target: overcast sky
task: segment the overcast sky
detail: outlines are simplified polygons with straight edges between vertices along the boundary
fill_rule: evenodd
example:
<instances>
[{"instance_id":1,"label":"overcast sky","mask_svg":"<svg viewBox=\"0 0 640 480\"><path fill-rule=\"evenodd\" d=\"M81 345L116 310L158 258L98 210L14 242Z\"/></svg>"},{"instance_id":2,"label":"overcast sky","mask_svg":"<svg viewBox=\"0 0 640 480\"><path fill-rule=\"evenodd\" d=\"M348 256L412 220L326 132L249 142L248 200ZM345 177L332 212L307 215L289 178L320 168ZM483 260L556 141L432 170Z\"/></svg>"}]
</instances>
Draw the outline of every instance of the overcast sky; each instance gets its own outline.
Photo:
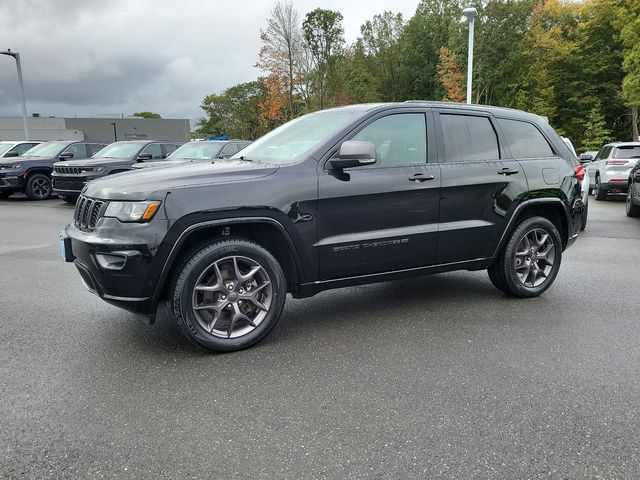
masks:
<instances>
[{"instance_id":1,"label":"overcast sky","mask_svg":"<svg viewBox=\"0 0 640 480\"><path fill-rule=\"evenodd\" d=\"M204 95L218 92L237 83L254 80L261 73L254 66L260 46L259 34L273 5L272 0L0 0L0 50L11 49L21 53L29 114L37 112L44 116L94 116L101 113L131 114L141 110L154 111L168 118L199 118L202 114L199 106ZM409 18L415 11L419 0L293 0L301 20L307 12L318 7L342 11L346 42L353 42L359 34L360 24L385 10L399 11ZM0 116L15 116L20 114L18 87L14 62L10 57L0 56Z\"/></svg>"}]
</instances>

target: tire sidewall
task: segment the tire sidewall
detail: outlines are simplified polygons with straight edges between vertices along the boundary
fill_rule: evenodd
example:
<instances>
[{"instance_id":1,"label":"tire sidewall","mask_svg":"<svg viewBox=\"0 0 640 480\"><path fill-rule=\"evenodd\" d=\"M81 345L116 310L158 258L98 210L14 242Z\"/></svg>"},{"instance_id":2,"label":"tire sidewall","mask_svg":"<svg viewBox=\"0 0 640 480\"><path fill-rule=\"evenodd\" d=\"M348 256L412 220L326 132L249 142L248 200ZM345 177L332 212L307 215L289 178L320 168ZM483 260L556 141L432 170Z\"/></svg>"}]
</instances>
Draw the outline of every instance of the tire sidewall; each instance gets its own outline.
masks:
<instances>
[{"instance_id":1,"label":"tire sidewall","mask_svg":"<svg viewBox=\"0 0 640 480\"><path fill-rule=\"evenodd\" d=\"M196 250L187 258L180 271L173 290L173 304L175 317L187 335L195 342L208 350L219 351L234 351L249 347L264 338L273 328L279 319L286 297L286 286L281 267L270 253L253 243L239 240L217 242ZM200 326L192 310L192 296L195 285L202 272L214 262L228 256L245 256L258 262L267 272L272 283L272 302L268 313L260 325L247 334L237 338L224 339L211 335Z\"/></svg>"},{"instance_id":2,"label":"tire sidewall","mask_svg":"<svg viewBox=\"0 0 640 480\"><path fill-rule=\"evenodd\" d=\"M540 295L552 285L559 271L562 257L562 241L559 232L553 223L545 218L541 217L533 217L525 220L518 225L512 233L504 251L504 256L502 262L506 281L509 288L515 295L523 297L534 297ZM554 243L555 251L555 259L553 267L547 279L540 285L536 287L527 287L522 284L518 278L515 267L515 253L520 242L525 235L533 228L537 228L545 230L551 237Z\"/></svg>"}]
</instances>

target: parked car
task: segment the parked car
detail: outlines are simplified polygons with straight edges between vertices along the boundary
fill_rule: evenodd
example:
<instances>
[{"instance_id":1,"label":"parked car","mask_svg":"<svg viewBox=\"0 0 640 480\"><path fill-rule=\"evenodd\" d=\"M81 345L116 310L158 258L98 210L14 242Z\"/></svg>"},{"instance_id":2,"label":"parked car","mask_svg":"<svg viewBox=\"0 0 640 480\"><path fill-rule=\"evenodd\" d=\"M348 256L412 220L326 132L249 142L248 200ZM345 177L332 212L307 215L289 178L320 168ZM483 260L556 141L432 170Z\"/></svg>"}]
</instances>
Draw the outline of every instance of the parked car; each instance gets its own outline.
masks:
<instances>
[{"instance_id":1,"label":"parked car","mask_svg":"<svg viewBox=\"0 0 640 480\"><path fill-rule=\"evenodd\" d=\"M628 180L628 188L626 202L626 214L630 217L640 217L640 162L637 162L630 172Z\"/></svg>"},{"instance_id":2,"label":"parked car","mask_svg":"<svg viewBox=\"0 0 640 480\"><path fill-rule=\"evenodd\" d=\"M575 149L570 139L566 137L561 137L566 146L568 147L574 156L575 157L577 158L578 157Z\"/></svg>"},{"instance_id":3,"label":"parked car","mask_svg":"<svg viewBox=\"0 0 640 480\"><path fill-rule=\"evenodd\" d=\"M167 169L151 169L90 182L78 201L72 222L61 234L61 252L66 261L74 262L87 288L105 301L153 319L160 299L167 299L181 331L195 343L214 351L231 351L248 347L265 337L278 321L288 292L297 298L310 296L322 290L453 270L488 270L491 281L501 292L518 297L538 297L556 280L564 250L574 242L581 226L583 168L544 118L512 109L432 102L353 105L312 113L291 121L263 136L227 161L191 163ZM403 299L398 299L397 317L401 319Z\"/></svg>"},{"instance_id":4,"label":"parked car","mask_svg":"<svg viewBox=\"0 0 640 480\"><path fill-rule=\"evenodd\" d=\"M17 192L24 192L30 200L41 200L49 198L52 194L52 186L51 175L54 163L72 158L84 158L91 155L105 146L105 142L73 141L52 141L37 145L29 150L22 156L9 159L0 159L0 197L7 197Z\"/></svg>"},{"instance_id":5,"label":"parked car","mask_svg":"<svg viewBox=\"0 0 640 480\"><path fill-rule=\"evenodd\" d=\"M140 163L136 163L131 166L133 170L155 167L167 167L194 162L228 158L235 154L251 143L251 142L239 140L221 141L211 141L205 140L203 141L191 142L183 145L168 156L166 159L158 161L147 161Z\"/></svg>"},{"instance_id":6,"label":"parked car","mask_svg":"<svg viewBox=\"0 0 640 480\"><path fill-rule=\"evenodd\" d=\"M38 141L0 141L0 158L8 158L22 156L24 153L42 142Z\"/></svg>"},{"instance_id":7,"label":"parked car","mask_svg":"<svg viewBox=\"0 0 640 480\"><path fill-rule=\"evenodd\" d=\"M67 202L74 203L87 182L112 174L129 171L136 162L150 161L164 159L178 148L183 143L170 141L154 141L139 140L135 141L122 141L112 143L88 159L77 161L69 161L53 164L53 191Z\"/></svg>"},{"instance_id":8,"label":"parked car","mask_svg":"<svg viewBox=\"0 0 640 480\"><path fill-rule=\"evenodd\" d=\"M590 169L591 164L598 152L596 151L587 151L583 153L578 157L580 165L581 163L587 172L587 176L589 180L589 188L588 192L591 196L595 182L595 172L591 172Z\"/></svg>"},{"instance_id":9,"label":"parked car","mask_svg":"<svg viewBox=\"0 0 640 480\"><path fill-rule=\"evenodd\" d=\"M588 169L588 173L590 177L590 189L593 189L596 200L606 200L608 194L623 193L627 193L629 173L640 158L640 143L636 142L615 142L604 145L594 158ZM587 155L583 155L583 159L587 160Z\"/></svg>"}]
</instances>

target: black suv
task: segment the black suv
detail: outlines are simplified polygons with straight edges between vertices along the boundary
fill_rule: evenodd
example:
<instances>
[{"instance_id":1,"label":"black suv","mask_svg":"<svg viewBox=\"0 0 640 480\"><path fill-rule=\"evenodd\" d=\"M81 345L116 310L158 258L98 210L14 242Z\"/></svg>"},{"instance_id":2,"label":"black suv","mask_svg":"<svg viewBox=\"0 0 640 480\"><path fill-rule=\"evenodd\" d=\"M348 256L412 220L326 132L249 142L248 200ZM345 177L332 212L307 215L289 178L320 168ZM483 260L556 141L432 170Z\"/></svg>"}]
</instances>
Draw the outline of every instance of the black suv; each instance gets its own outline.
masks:
<instances>
[{"instance_id":1,"label":"black suv","mask_svg":"<svg viewBox=\"0 0 640 480\"><path fill-rule=\"evenodd\" d=\"M534 297L547 290L557 276L563 251L575 241L581 226L583 168L549 124L541 117L514 110L443 103L411 102L396 104L366 104L326 110L300 117L265 135L228 160L143 171L89 183L78 202L72 223L60 234L63 258L75 264L88 289L104 300L131 311L154 316L159 300L167 299L182 331L190 340L210 350L229 351L248 347L266 336L280 317L288 291L297 299L328 289L445 271L487 269L495 287L515 297Z\"/></svg>"},{"instance_id":2,"label":"black suv","mask_svg":"<svg viewBox=\"0 0 640 480\"><path fill-rule=\"evenodd\" d=\"M6 197L17 192L24 192L30 200L43 200L49 198L52 193L52 186L51 177L53 165L57 162L73 158L86 158L104 147L108 143L102 142L70 141L54 141L39 144L27 151L24 156L0 160L0 197Z\"/></svg>"},{"instance_id":3,"label":"black suv","mask_svg":"<svg viewBox=\"0 0 640 480\"><path fill-rule=\"evenodd\" d=\"M77 161L67 161L53 164L53 191L67 202L74 203L87 182L108 175L129 171L132 165L137 162L162 160L177 149L183 143L170 141L121 141L110 144L88 159Z\"/></svg>"},{"instance_id":4,"label":"black suv","mask_svg":"<svg viewBox=\"0 0 640 480\"><path fill-rule=\"evenodd\" d=\"M223 141L215 140L204 140L186 143L176 150L164 160L158 161L146 161L132 165L132 170L159 167L166 167L201 161L213 161L217 159L229 158L252 142L237 140Z\"/></svg>"}]
</instances>

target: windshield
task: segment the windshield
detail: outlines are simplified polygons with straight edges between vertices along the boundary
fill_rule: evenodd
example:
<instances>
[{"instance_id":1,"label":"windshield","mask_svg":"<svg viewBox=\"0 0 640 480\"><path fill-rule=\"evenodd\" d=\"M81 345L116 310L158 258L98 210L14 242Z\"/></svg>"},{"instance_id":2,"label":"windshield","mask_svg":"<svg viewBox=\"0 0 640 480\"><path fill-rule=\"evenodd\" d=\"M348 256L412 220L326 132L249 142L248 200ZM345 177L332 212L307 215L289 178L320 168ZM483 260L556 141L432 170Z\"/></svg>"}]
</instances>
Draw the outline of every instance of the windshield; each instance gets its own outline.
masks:
<instances>
[{"instance_id":1,"label":"windshield","mask_svg":"<svg viewBox=\"0 0 640 480\"><path fill-rule=\"evenodd\" d=\"M114 143L107 146L95 154L90 158L120 158L127 159L131 158L136 155L143 145L135 143Z\"/></svg>"},{"instance_id":2,"label":"windshield","mask_svg":"<svg viewBox=\"0 0 640 480\"><path fill-rule=\"evenodd\" d=\"M640 158L640 145L636 146L623 146L616 148L614 153L613 158L627 159L636 158Z\"/></svg>"},{"instance_id":3,"label":"windshield","mask_svg":"<svg viewBox=\"0 0 640 480\"><path fill-rule=\"evenodd\" d=\"M23 156L43 157L44 158L55 157L59 155L65 147L66 148L70 143L56 142L48 142L36 146L24 153Z\"/></svg>"},{"instance_id":4,"label":"windshield","mask_svg":"<svg viewBox=\"0 0 640 480\"><path fill-rule=\"evenodd\" d=\"M363 114L363 110L354 108L342 108L312 113L291 121L277 128L243 149L231 158L245 158L250 160L281 164L291 164L301 159L303 155L319 145L329 137Z\"/></svg>"},{"instance_id":5,"label":"windshield","mask_svg":"<svg viewBox=\"0 0 640 480\"><path fill-rule=\"evenodd\" d=\"M0 143L0 156L4 155L5 153L11 149L11 148L15 145L11 143L3 144L5 143Z\"/></svg>"},{"instance_id":6,"label":"windshield","mask_svg":"<svg viewBox=\"0 0 640 480\"><path fill-rule=\"evenodd\" d=\"M189 159L201 160L205 161L217 158L224 145L216 142L204 141L198 142L191 142L180 147L168 156L166 160Z\"/></svg>"}]
</instances>

